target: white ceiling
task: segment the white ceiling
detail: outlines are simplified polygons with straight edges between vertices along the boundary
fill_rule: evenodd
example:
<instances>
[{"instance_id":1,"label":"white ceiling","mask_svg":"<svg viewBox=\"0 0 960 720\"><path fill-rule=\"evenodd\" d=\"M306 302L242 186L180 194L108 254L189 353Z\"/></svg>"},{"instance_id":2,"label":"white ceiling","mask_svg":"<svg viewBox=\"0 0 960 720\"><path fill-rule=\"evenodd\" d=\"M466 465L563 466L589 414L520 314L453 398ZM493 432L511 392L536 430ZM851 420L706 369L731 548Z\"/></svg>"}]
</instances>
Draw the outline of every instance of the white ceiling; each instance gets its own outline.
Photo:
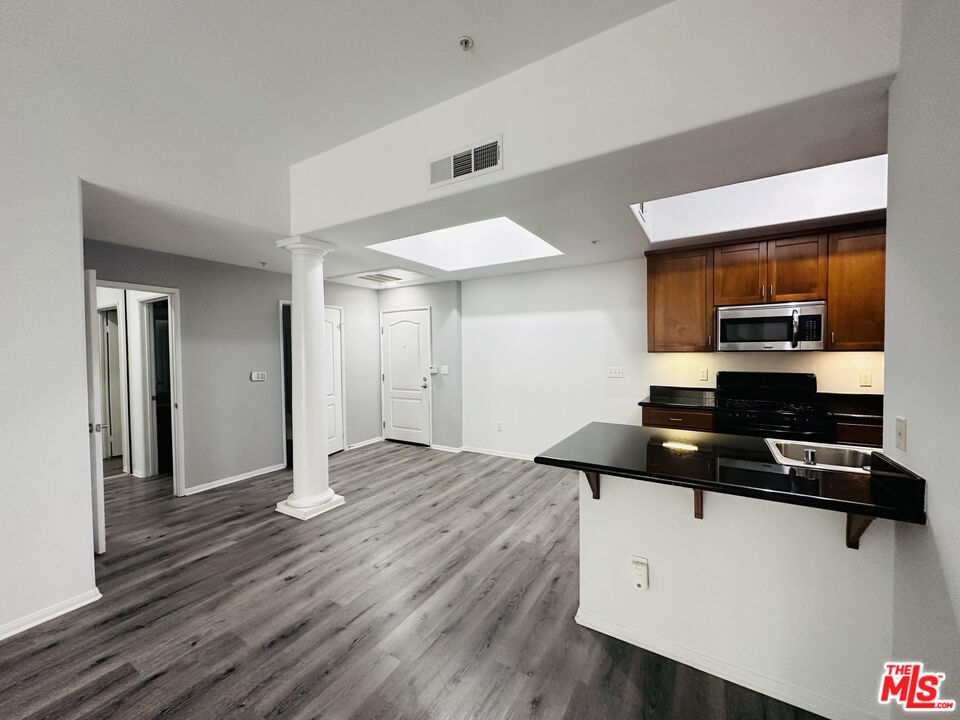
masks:
<instances>
[{"instance_id":1,"label":"white ceiling","mask_svg":"<svg viewBox=\"0 0 960 720\"><path fill-rule=\"evenodd\" d=\"M398 267L419 271L430 277L425 282L467 279L636 258L651 246L629 207L633 203L874 155L886 152L887 84L877 82L814 98L535 175L499 183L314 233L318 237L338 246L325 260L327 278ZM95 239L252 267L289 272L289 254L272 246L276 235L89 184L83 184L84 235ZM370 244L499 216L509 217L564 253L558 256L454 272L446 272L367 249Z\"/></svg>"},{"instance_id":2,"label":"white ceiling","mask_svg":"<svg viewBox=\"0 0 960 720\"><path fill-rule=\"evenodd\" d=\"M385 3L379 0L33 0L0 0L0 38L41 54L145 112L178 113L208 132L255 145L292 164L490 81L667 2L662 0L423 0ZM475 38L475 49L463 53L456 40L465 33Z\"/></svg>"}]
</instances>

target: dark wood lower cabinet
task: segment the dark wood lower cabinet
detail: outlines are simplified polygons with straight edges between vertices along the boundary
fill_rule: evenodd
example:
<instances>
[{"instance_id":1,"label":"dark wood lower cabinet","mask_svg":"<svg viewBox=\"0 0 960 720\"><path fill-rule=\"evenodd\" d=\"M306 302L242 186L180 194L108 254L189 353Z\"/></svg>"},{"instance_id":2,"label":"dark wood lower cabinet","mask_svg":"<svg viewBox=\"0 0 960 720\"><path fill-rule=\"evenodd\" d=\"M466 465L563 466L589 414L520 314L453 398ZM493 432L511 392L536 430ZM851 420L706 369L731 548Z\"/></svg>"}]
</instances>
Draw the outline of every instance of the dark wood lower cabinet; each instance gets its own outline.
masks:
<instances>
[{"instance_id":1,"label":"dark wood lower cabinet","mask_svg":"<svg viewBox=\"0 0 960 720\"><path fill-rule=\"evenodd\" d=\"M881 424L871 423L858 423L846 421L837 421L837 442L843 444L882 447L883 437L883 428Z\"/></svg>"},{"instance_id":2,"label":"dark wood lower cabinet","mask_svg":"<svg viewBox=\"0 0 960 720\"><path fill-rule=\"evenodd\" d=\"M642 411L642 421L644 426L672 428L712 432L714 428L714 415L713 411L689 410L676 410L660 408L644 407Z\"/></svg>"}]
</instances>

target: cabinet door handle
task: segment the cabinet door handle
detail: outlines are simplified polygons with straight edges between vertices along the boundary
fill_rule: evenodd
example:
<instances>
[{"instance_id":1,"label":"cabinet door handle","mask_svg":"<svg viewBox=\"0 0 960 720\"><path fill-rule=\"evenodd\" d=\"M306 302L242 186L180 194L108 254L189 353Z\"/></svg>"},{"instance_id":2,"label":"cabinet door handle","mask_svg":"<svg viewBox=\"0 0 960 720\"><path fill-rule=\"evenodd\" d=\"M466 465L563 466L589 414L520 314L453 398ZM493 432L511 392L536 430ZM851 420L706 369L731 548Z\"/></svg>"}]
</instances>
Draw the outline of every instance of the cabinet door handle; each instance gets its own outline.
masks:
<instances>
[{"instance_id":1,"label":"cabinet door handle","mask_svg":"<svg viewBox=\"0 0 960 720\"><path fill-rule=\"evenodd\" d=\"M670 419L669 417L669 421L674 422L683 422L683 418L675 418L671 417Z\"/></svg>"},{"instance_id":2,"label":"cabinet door handle","mask_svg":"<svg viewBox=\"0 0 960 720\"><path fill-rule=\"evenodd\" d=\"M774 294L774 288L773 284L770 284L769 289L769 295L771 299L773 298Z\"/></svg>"},{"instance_id":3,"label":"cabinet door handle","mask_svg":"<svg viewBox=\"0 0 960 720\"><path fill-rule=\"evenodd\" d=\"M761 298L765 298L765 285L761 285Z\"/></svg>"},{"instance_id":4,"label":"cabinet door handle","mask_svg":"<svg viewBox=\"0 0 960 720\"><path fill-rule=\"evenodd\" d=\"M831 333L831 344L835 344L835 334L832 330Z\"/></svg>"}]
</instances>

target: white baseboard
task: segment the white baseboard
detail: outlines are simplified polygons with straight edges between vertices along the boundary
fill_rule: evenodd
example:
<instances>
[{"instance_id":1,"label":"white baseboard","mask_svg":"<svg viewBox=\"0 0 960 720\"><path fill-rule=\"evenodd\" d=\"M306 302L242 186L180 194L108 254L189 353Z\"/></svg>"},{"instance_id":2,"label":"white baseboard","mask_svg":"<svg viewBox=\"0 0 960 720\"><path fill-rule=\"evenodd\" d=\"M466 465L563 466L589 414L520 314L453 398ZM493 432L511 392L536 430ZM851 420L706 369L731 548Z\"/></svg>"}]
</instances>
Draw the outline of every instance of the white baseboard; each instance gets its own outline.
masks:
<instances>
[{"instance_id":1,"label":"white baseboard","mask_svg":"<svg viewBox=\"0 0 960 720\"><path fill-rule=\"evenodd\" d=\"M381 442L384 440L382 436L372 438L356 443L351 444L346 447L347 450L352 450L356 449L379 442Z\"/></svg>"},{"instance_id":2,"label":"white baseboard","mask_svg":"<svg viewBox=\"0 0 960 720\"><path fill-rule=\"evenodd\" d=\"M456 453L462 452L463 448L461 447L457 447L447 446L434 444L430 446L432 450L433 449L445 452Z\"/></svg>"},{"instance_id":3,"label":"white baseboard","mask_svg":"<svg viewBox=\"0 0 960 720\"><path fill-rule=\"evenodd\" d=\"M41 624L78 608L101 599L101 594L95 586L93 589L35 612L31 613L16 620L0 625L0 641L30 628Z\"/></svg>"},{"instance_id":4,"label":"white baseboard","mask_svg":"<svg viewBox=\"0 0 960 720\"><path fill-rule=\"evenodd\" d=\"M822 716L839 720L885 720L889 713L887 706L877 705L877 711L872 713L863 709L772 678L676 644L659 637L649 635L589 613L580 608L575 617L576 622L583 626L690 666L755 691Z\"/></svg>"},{"instance_id":5,"label":"white baseboard","mask_svg":"<svg viewBox=\"0 0 960 720\"><path fill-rule=\"evenodd\" d=\"M532 461L534 457L533 455L520 453L515 453L507 451L478 448L463 446L462 451L502 457L523 460Z\"/></svg>"},{"instance_id":6,"label":"white baseboard","mask_svg":"<svg viewBox=\"0 0 960 720\"><path fill-rule=\"evenodd\" d=\"M236 475L216 480L199 485L188 487L184 489L184 496L192 495L219 487L234 483L269 473L285 469L287 465L284 463L278 464L250 471Z\"/></svg>"}]
</instances>

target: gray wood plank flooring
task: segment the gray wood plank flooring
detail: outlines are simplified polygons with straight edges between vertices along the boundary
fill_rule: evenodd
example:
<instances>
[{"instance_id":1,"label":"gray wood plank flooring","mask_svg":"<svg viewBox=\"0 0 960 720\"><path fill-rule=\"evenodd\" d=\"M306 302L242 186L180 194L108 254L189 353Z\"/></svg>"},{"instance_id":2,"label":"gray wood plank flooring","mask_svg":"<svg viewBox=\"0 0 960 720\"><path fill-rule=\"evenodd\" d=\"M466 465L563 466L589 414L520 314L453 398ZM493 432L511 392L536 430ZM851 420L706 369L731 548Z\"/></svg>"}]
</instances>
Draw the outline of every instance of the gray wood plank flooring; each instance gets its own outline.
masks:
<instances>
[{"instance_id":1,"label":"gray wood plank flooring","mask_svg":"<svg viewBox=\"0 0 960 720\"><path fill-rule=\"evenodd\" d=\"M190 497L172 498L169 476L142 481L125 475L107 482L107 553L95 562L101 601L0 643L0 718L314 718L378 720L451 718L576 720L585 718L814 720L813 715L574 624L578 600L577 473L516 460L466 453L457 455L401 444L381 443L331 457L331 481L348 505L305 524L273 511L292 486L288 470Z\"/></svg>"}]
</instances>

